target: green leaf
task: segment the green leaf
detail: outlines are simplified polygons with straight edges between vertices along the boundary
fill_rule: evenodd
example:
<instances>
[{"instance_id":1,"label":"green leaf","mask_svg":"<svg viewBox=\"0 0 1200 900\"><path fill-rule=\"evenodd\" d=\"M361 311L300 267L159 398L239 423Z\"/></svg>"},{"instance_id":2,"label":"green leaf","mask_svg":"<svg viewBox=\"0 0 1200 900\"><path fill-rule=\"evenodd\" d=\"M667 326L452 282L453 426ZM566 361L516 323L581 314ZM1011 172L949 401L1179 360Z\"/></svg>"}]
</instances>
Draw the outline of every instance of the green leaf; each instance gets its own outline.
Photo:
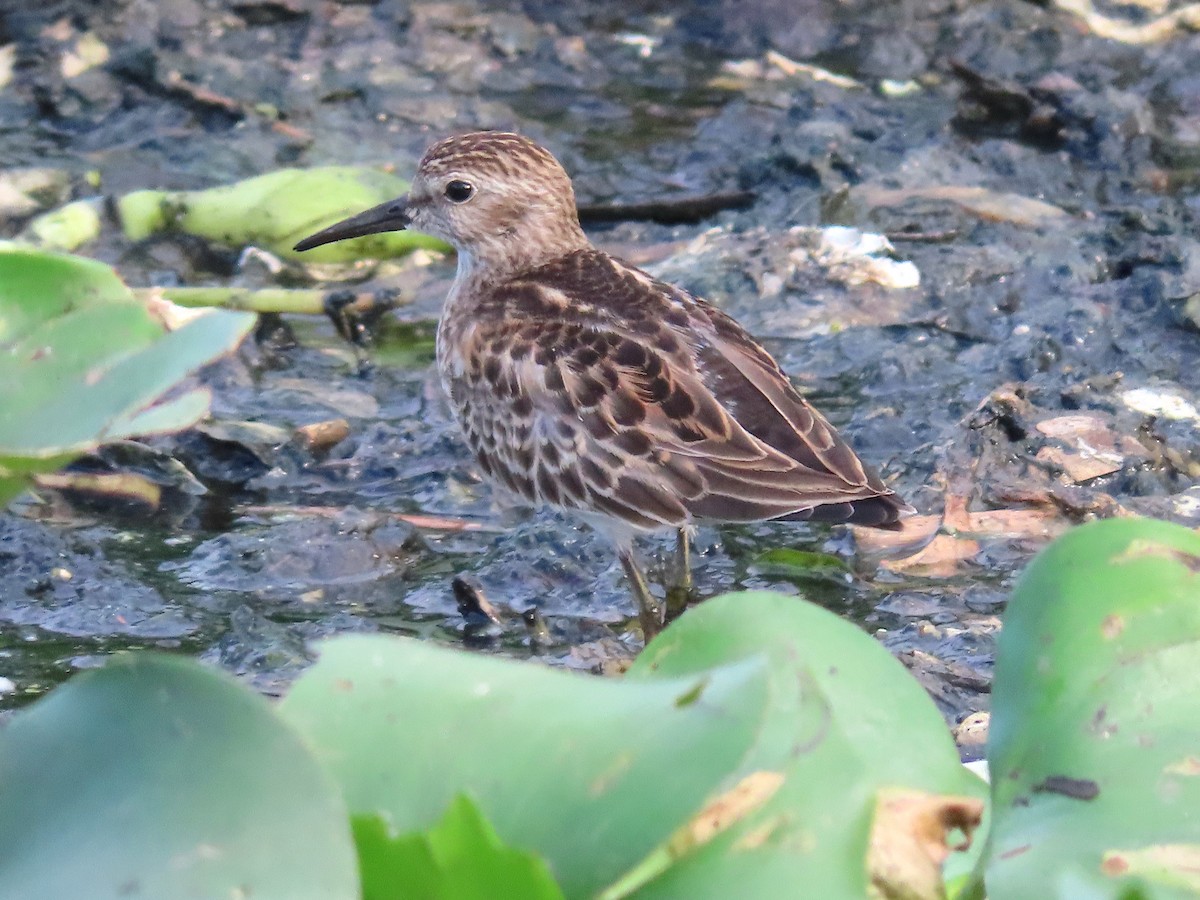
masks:
<instances>
[{"instance_id":1,"label":"green leaf","mask_svg":"<svg viewBox=\"0 0 1200 900\"><path fill-rule=\"evenodd\" d=\"M296 735L276 717L266 701L227 678L187 659L135 653L114 659L102 669L83 673L11 719L0 735L0 897L174 898L352 898L358 896L355 854L345 808L333 785Z\"/></svg>"},{"instance_id":2,"label":"green leaf","mask_svg":"<svg viewBox=\"0 0 1200 900\"><path fill-rule=\"evenodd\" d=\"M0 506L26 487L32 474L55 470L75 456L106 441L153 432L177 430L195 422L207 412L209 396L203 388L176 393L176 385L196 370L236 346L254 324L252 315L214 311L196 318L168 333L108 267L91 260L31 250L13 244L0 246Z\"/></svg>"},{"instance_id":3,"label":"green leaf","mask_svg":"<svg viewBox=\"0 0 1200 900\"><path fill-rule=\"evenodd\" d=\"M1151 520L1121 519L1093 523L1070 532L1037 557L1022 577L1009 604L998 645L989 749L996 819L984 877L990 900L1032 896L1055 897L1195 896L1188 887L1200 842L1200 751L1196 736L1200 713L1200 535L1179 526Z\"/></svg>"},{"instance_id":4,"label":"green leaf","mask_svg":"<svg viewBox=\"0 0 1200 900\"><path fill-rule=\"evenodd\" d=\"M689 611L649 645L627 674L628 679L652 683L655 679L699 673L756 652L769 654L771 701L764 730L737 774L744 781L773 772L782 776L779 786L705 842L683 847L643 869L638 897L730 896L776 897L780 885L803 885L806 895L826 897L865 896L872 878L867 855L873 837L883 847L907 846L908 837L889 819L875 819L880 802L899 790L963 796L976 808L986 788L963 768L942 718L924 690L884 648L852 624L815 605L773 593L749 592L717 596ZM915 877L940 886L940 871L930 862ZM623 896L638 878L609 896ZM945 809L954 810L956 801L946 800Z\"/></svg>"},{"instance_id":5,"label":"green leaf","mask_svg":"<svg viewBox=\"0 0 1200 900\"><path fill-rule=\"evenodd\" d=\"M0 242L0 347L26 336L35 325L49 321L73 309L129 300L129 290L110 267L94 260L34 250L19 244Z\"/></svg>"},{"instance_id":6,"label":"green leaf","mask_svg":"<svg viewBox=\"0 0 1200 900\"><path fill-rule=\"evenodd\" d=\"M554 900L563 896L544 861L533 854L505 846L475 805L464 795L457 796L441 820L426 832L391 837L385 821L378 815L354 816L353 828L360 859L364 900L419 898L426 900L487 900L497 897L518 897L529 900Z\"/></svg>"},{"instance_id":7,"label":"green leaf","mask_svg":"<svg viewBox=\"0 0 1200 900\"><path fill-rule=\"evenodd\" d=\"M428 829L459 792L473 796L504 842L531 850L546 859L569 897L593 894L669 836L739 764L761 728L766 699L764 660L753 658L695 675L641 682L602 679L437 647L408 639L377 636L346 636L324 644L318 663L299 679L281 705L281 713L301 731L338 780L353 815L381 814L399 832Z\"/></svg>"},{"instance_id":8,"label":"green leaf","mask_svg":"<svg viewBox=\"0 0 1200 900\"><path fill-rule=\"evenodd\" d=\"M77 454L68 453L58 456L32 459L0 455L0 509L26 489L34 476L41 473L56 471L71 462Z\"/></svg>"},{"instance_id":9,"label":"green leaf","mask_svg":"<svg viewBox=\"0 0 1200 900\"><path fill-rule=\"evenodd\" d=\"M317 248L301 255L292 249L299 240L339 220L405 194L410 183L374 168L329 166L310 169L284 169L208 190L176 192L136 191L118 200L118 210L126 235L135 241L161 231L183 231L236 247L255 245L284 257L313 262L349 262L364 258L391 258L422 247L447 252L451 249L443 242L420 233L406 230L363 237Z\"/></svg>"}]
</instances>

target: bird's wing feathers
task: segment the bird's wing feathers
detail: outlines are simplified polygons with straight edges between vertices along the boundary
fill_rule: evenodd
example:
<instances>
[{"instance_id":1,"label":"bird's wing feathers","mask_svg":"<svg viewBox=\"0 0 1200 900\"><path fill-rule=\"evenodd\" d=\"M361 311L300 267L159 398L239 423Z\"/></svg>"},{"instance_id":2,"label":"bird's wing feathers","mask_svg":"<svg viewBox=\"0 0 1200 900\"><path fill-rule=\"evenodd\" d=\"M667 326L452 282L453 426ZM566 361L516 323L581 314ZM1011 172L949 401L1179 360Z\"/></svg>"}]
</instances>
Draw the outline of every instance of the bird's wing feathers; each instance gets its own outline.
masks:
<instances>
[{"instance_id":1,"label":"bird's wing feathers","mask_svg":"<svg viewBox=\"0 0 1200 900\"><path fill-rule=\"evenodd\" d=\"M697 519L745 521L785 517L844 521L859 518L877 525L892 522L905 506L862 464L825 419L797 394L774 360L730 318L704 303L595 252L564 271L542 272L498 289L471 329L461 379L450 387L463 413L468 438L488 473L527 498L612 515L640 529L673 526Z\"/></svg>"}]
</instances>

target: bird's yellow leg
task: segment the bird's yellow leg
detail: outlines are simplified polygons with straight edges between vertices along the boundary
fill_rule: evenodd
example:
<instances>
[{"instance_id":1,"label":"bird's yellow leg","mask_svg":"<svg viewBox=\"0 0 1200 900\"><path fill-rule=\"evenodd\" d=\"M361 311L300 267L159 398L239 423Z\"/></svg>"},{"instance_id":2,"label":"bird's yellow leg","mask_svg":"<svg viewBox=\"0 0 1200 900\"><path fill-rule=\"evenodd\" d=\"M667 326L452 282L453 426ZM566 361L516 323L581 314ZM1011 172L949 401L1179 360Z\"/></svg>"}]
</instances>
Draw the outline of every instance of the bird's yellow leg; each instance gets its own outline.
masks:
<instances>
[{"instance_id":1,"label":"bird's yellow leg","mask_svg":"<svg viewBox=\"0 0 1200 900\"><path fill-rule=\"evenodd\" d=\"M639 621L642 628L645 642L649 643L661 630L664 618L663 606L651 595L645 577L635 559L632 548L623 548L618 549L618 556L639 607Z\"/></svg>"}]
</instances>

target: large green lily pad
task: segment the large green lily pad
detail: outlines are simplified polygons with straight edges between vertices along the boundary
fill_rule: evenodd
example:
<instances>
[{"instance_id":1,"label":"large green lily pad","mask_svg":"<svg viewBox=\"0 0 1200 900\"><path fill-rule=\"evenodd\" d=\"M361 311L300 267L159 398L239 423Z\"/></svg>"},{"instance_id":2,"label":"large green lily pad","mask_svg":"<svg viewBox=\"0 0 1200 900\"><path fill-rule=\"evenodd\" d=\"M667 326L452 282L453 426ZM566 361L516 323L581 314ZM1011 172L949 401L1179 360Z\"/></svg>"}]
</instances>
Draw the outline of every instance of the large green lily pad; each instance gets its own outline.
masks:
<instances>
[{"instance_id":1,"label":"large green lily pad","mask_svg":"<svg viewBox=\"0 0 1200 900\"><path fill-rule=\"evenodd\" d=\"M765 729L737 775L744 780L764 771L782 775L778 788L711 840L657 862L662 871L642 888L637 897L727 896L776 897L782 885L802 886L805 896L864 897L870 883L904 897L941 896L941 874L936 860L921 859L913 833L923 823L899 821L884 811L894 798L925 794L930 816L954 818L979 805L986 786L963 768L941 716L926 693L895 658L859 628L816 605L778 594L746 591L714 598L689 611L647 647L628 673L630 679L652 683L655 679L696 673L752 653L767 653L771 662L771 704ZM873 842L880 856L869 861ZM643 872L653 875L653 858Z\"/></svg>"},{"instance_id":2,"label":"large green lily pad","mask_svg":"<svg viewBox=\"0 0 1200 900\"><path fill-rule=\"evenodd\" d=\"M277 718L267 702L225 677L188 660L147 654L118 657L100 670L83 673L14 717L0 733L0 894L8 898L259 898L333 900L358 897L357 863L346 810L332 782L294 733Z\"/></svg>"},{"instance_id":3,"label":"large green lily pad","mask_svg":"<svg viewBox=\"0 0 1200 900\"><path fill-rule=\"evenodd\" d=\"M998 647L989 753L994 792L994 835L984 874L989 899L1030 898L1192 897L1200 892L1200 701L1200 534L1169 523L1122 518L1077 528L1042 553L1022 576L1008 608Z\"/></svg>"},{"instance_id":4,"label":"large green lily pad","mask_svg":"<svg viewBox=\"0 0 1200 900\"><path fill-rule=\"evenodd\" d=\"M423 830L439 819L457 794L469 793L505 844L533 851L546 859L567 896L590 896L637 861L691 815L739 764L759 733L767 699L764 660L753 658L693 675L634 683L603 679L454 651L407 639L348 635L325 644L318 663L299 679L281 705L281 713L302 732L341 785L353 815L381 814L395 833Z\"/></svg>"}]
</instances>

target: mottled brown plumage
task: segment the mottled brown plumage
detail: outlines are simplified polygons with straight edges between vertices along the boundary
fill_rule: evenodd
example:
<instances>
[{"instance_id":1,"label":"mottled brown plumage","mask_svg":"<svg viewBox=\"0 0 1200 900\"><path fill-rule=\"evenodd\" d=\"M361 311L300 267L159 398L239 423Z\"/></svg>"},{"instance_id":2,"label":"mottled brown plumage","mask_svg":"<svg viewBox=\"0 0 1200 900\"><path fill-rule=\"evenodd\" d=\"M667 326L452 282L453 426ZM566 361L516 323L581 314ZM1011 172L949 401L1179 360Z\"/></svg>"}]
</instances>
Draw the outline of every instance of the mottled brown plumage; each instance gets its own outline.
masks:
<instances>
[{"instance_id":1,"label":"mottled brown plumage","mask_svg":"<svg viewBox=\"0 0 1200 900\"><path fill-rule=\"evenodd\" d=\"M447 239L458 249L458 272L438 329L438 367L465 435L486 476L529 502L550 504L576 513L612 534L643 608L643 624L649 631L658 616L631 555L630 536L639 531L686 528L694 523L797 519L893 527L909 509L855 454L823 417L799 395L773 358L731 318L711 305L593 248L580 228L569 177L549 152L519 135L485 132L453 137L433 145L422 160L409 196L333 226L297 245L303 249L343 238L409 226Z\"/></svg>"}]
</instances>

